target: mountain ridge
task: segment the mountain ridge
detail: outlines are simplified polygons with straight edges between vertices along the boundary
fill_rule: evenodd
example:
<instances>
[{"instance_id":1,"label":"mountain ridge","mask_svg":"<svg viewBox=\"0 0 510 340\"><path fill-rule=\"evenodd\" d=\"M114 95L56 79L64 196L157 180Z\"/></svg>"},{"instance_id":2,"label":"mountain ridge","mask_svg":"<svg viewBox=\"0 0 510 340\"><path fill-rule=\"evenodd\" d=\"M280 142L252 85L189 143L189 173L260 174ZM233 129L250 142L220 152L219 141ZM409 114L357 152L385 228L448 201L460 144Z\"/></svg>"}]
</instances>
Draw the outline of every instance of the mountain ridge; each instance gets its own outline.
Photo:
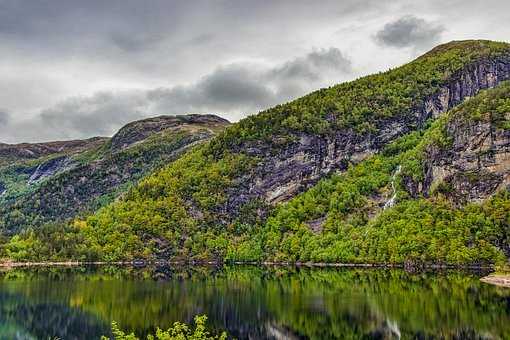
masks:
<instances>
[{"instance_id":1,"label":"mountain ridge","mask_svg":"<svg viewBox=\"0 0 510 340\"><path fill-rule=\"evenodd\" d=\"M508 190L505 186L508 177L507 144L508 118L506 114L510 72L510 45L506 43L470 40L444 44L398 68L319 90L291 102L273 107L229 126L208 141L188 150L153 173L144 177L118 200L86 217L75 219L73 223L17 237L11 246L28 239L37 244L42 236L51 245L62 228L69 230L76 248L70 253L82 258L110 261L139 258L150 259L259 261L264 260L299 262L364 262L377 263L430 262L463 264L500 262L506 255ZM40 244L40 254L51 257L61 256ZM463 148L470 141L478 141L478 149ZM459 121L452 120L458 107L463 110ZM488 110L490 120L482 119L482 110ZM484 163L472 159L484 155ZM475 176L486 170L480 181ZM448 154L449 148L456 150L458 154ZM400 229L401 239L392 231ZM477 199L484 203L472 205Z\"/></svg>"},{"instance_id":2,"label":"mountain ridge","mask_svg":"<svg viewBox=\"0 0 510 340\"><path fill-rule=\"evenodd\" d=\"M87 209L99 207L122 193L126 190L128 183L133 183L142 176L156 168L166 161L179 157L186 149L206 140L229 124L227 120L213 115L185 115L181 116L158 116L130 123L123 127L112 138L96 138L80 141L21 144L23 148L38 148L44 151L30 156L35 158L19 158L12 164L7 163L4 167L0 167L0 183L4 189L0 200L0 208L3 218L0 224L5 231L17 227L37 226L55 218L59 220L73 217L76 213ZM12 219L13 214L20 214L27 216ZM127 128L131 135L123 135ZM101 201L96 204L91 201ZM11 183L7 185L2 182Z\"/></svg>"}]
</instances>

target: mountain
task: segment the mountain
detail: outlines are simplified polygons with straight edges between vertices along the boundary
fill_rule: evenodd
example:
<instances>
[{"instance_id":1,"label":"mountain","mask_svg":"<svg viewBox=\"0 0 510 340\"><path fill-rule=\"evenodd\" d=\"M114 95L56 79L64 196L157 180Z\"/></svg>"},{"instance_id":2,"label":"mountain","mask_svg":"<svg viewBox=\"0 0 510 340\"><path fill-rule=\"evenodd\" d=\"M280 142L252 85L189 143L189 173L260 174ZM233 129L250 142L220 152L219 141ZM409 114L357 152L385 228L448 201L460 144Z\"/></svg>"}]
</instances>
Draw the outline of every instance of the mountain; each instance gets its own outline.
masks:
<instances>
[{"instance_id":1,"label":"mountain","mask_svg":"<svg viewBox=\"0 0 510 340\"><path fill-rule=\"evenodd\" d=\"M0 166L3 166L23 160L31 160L60 153L73 154L80 153L102 145L108 138L96 137L84 140L62 141L42 143L36 143L8 144L0 143Z\"/></svg>"},{"instance_id":2,"label":"mountain","mask_svg":"<svg viewBox=\"0 0 510 340\"><path fill-rule=\"evenodd\" d=\"M66 254L80 258L110 260L142 258L152 259L274 261L430 263L494 263L508 256L509 195L508 190L508 108L510 69L510 44L489 41L455 41L437 47L413 61L398 68L320 90L288 103L280 105L232 124L209 141L185 152L182 156L142 179L119 200L65 227L68 244L76 248L48 247L59 243L62 230L55 227L14 237L5 248L10 256L20 258L35 256L58 258ZM33 255L18 256L28 243Z\"/></svg>"},{"instance_id":3,"label":"mountain","mask_svg":"<svg viewBox=\"0 0 510 340\"><path fill-rule=\"evenodd\" d=\"M510 82L504 82L495 88L484 91L444 114L424 130L410 133L389 144L379 153L349 168L347 172L324 179L315 186L276 209L266 223L264 251L277 259L300 261L403 263L407 262L463 264L492 263L510 256L510 194L509 190L510 166L508 159L510 148Z\"/></svg>"},{"instance_id":4,"label":"mountain","mask_svg":"<svg viewBox=\"0 0 510 340\"><path fill-rule=\"evenodd\" d=\"M182 116L162 116L133 122L123 127L111 138L96 138L80 141L55 142L32 144L4 145L0 146L0 183L2 194L0 198L0 211L2 218L0 225L5 233L11 233L31 227L36 227L46 222L70 218L83 211L94 210L110 201L124 192L139 179L165 163L177 158L189 148L210 138L228 125L228 121L213 115L184 115Z\"/></svg>"}]
</instances>

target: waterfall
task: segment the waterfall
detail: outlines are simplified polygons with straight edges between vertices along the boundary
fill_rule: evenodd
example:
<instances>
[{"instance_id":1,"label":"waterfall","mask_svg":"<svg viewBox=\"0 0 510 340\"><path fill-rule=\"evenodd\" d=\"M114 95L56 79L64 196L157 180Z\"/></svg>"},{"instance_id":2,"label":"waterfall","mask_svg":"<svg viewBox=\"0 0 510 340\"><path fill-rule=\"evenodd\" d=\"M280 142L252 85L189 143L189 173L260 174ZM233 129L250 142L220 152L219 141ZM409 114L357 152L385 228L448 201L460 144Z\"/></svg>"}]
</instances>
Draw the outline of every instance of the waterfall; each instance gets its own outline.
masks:
<instances>
[{"instance_id":1,"label":"waterfall","mask_svg":"<svg viewBox=\"0 0 510 340\"><path fill-rule=\"evenodd\" d=\"M39 164L28 180L28 182L27 184L29 185L37 181L38 177L40 177L40 173L39 173L41 168L43 164Z\"/></svg>"},{"instance_id":2,"label":"waterfall","mask_svg":"<svg viewBox=\"0 0 510 340\"><path fill-rule=\"evenodd\" d=\"M391 197L385 204L383 209L386 209L392 207L395 203L396 195L397 195L395 186L395 182L396 176L400 173L401 169L401 165L398 165L398 166L394 173L393 173L391 182L392 192L393 192Z\"/></svg>"}]
</instances>

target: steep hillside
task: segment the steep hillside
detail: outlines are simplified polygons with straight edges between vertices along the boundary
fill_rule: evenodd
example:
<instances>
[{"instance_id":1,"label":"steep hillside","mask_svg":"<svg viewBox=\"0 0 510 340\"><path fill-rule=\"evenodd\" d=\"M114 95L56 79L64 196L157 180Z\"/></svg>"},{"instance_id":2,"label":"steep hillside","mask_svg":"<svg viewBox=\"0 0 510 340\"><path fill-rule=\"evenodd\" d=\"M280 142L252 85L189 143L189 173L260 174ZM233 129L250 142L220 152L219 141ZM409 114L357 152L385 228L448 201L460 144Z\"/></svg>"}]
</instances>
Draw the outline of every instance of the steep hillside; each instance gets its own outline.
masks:
<instances>
[{"instance_id":1,"label":"steep hillside","mask_svg":"<svg viewBox=\"0 0 510 340\"><path fill-rule=\"evenodd\" d=\"M77 221L75 225L85 242L88 256L109 260L143 257L173 258L218 259L249 261L271 260L282 261L407 263L466 264L501 262L510 255L510 191L508 184L510 173L508 158L510 151L510 82L505 82L494 89L484 91L444 115L423 130L410 133L385 146L381 151L356 164L350 165L347 171L322 179L319 183L285 203L277 205L267 218L253 218L248 214L235 225L224 229L219 226L205 229L196 226L194 219L187 218L185 211L176 209L176 200L159 192L161 199L151 201L155 206L151 209L139 201L151 193L146 186L160 180L161 173L151 177L129 193L126 200L110 206L84 221ZM229 173L230 168L216 168L202 171L221 173ZM191 152L176 162L190 162ZM171 177L165 177L165 181L176 181ZM177 213L165 216L171 209Z\"/></svg>"},{"instance_id":2,"label":"steep hillside","mask_svg":"<svg viewBox=\"0 0 510 340\"><path fill-rule=\"evenodd\" d=\"M99 138L85 141L59 142L40 144L27 144L4 147L5 153L10 149L9 157L12 161L6 166L0 168L0 183L4 189L0 199L1 229L8 233L39 225L45 222L69 218L81 211L98 208L123 192L140 178L161 165L176 158L191 146L208 139L221 130L229 123L225 120L214 115L189 115L185 116L164 116L142 120L128 124L110 139ZM35 159L27 159L29 155Z\"/></svg>"},{"instance_id":3,"label":"steep hillside","mask_svg":"<svg viewBox=\"0 0 510 340\"><path fill-rule=\"evenodd\" d=\"M508 160L510 152L510 83L506 82L494 89L487 90L445 114L424 131L409 134L388 145L382 152L352 167L345 174L337 174L320 182L309 190L277 208L266 224L261 243L265 254L273 259L298 261L391 262L465 263L492 262L510 256L510 164ZM238 247L236 256L253 256L253 254L238 252L244 248Z\"/></svg>"},{"instance_id":4,"label":"steep hillside","mask_svg":"<svg viewBox=\"0 0 510 340\"><path fill-rule=\"evenodd\" d=\"M100 256L110 259L123 258L127 252L130 257L150 257L258 259L263 257L296 260L341 260L342 256L300 256L301 247L314 247L301 232L285 234L293 228L292 220L283 219L277 224L272 216L266 226L273 232L260 235L259 231L274 205L280 205L332 173L349 170L341 186L350 189L322 197L316 191L327 190L322 183L310 190L312 197L320 198L322 206L303 215L298 225L309 233L324 235L326 219L357 226L363 225L377 214L392 194L388 186L394 173L400 174L396 167L401 156L379 159L392 142L408 147L422 141L421 132L410 133L427 128L427 121L435 118L486 88L492 88L510 77L510 48L509 44L484 41L462 41L442 45L414 61L397 69L318 91L290 103L278 106L246 119L228 128L209 143L187 154L164 169L145 179L120 202L110 206L79 225L98 243L91 246ZM428 183L419 184L422 163L418 157L402 170L402 175L411 174L410 187L417 186L415 197ZM361 197L373 193L374 197L366 203ZM289 247L281 254L275 249L285 245ZM350 209L354 207L362 207L363 215ZM132 235L128 240L118 238L125 234ZM359 257L370 261L376 257ZM293 200L285 206L292 207ZM407 152L419 152L412 148Z\"/></svg>"},{"instance_id":5,"label":"steep hillside","mask_svg":"<svg viewBox=\"0 0 510 340\"><path fill-rule=\"evenodd\" d=\"M15 237L6 248L11 257L26 258L32 255L18 256L29 245L33 256L56 258L65 256L109 260L141 258L184 259L309 261L344 262L385 262L492 263L503 260L508 253L508 106L510 70L510 44L485 41L461 41L442 45L402 67L318 91L289 103L272 108L234 124L208 142L187 152L174 162L142 180L119 201L109 205L88 218L76 220L73 226L67 226L66 243L77 245L71 252L53 228Z\"/></svg>"}]
</instances>

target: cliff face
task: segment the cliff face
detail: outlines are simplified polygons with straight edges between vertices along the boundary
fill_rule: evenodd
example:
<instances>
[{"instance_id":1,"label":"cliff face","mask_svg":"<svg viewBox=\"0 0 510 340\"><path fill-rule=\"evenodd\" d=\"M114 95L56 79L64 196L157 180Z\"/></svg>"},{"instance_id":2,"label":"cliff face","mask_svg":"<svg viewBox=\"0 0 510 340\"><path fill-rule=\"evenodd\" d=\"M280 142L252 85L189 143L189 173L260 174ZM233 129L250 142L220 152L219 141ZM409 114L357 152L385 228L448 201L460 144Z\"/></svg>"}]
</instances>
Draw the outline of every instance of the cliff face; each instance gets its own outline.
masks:
<instances>
[{"instance_id":1,"label":"cliff face","mask_svg":"<svg viewBox=\"0 0 510 340\"><path fill-rule=\"evenodd\" d=\"M51 159L45 162L39 164L35 167L29 170L30 176L27 182L29 185L43 179L48 178L58 173L66 170L71 168L75 165L71 158L67 156L64 156Z\"/></svg>"},{"instance_id":2,"label":"cliff face","mask_svg":"<svg viewBox=\"0 0 510 340\"><path fill-rule=\"evenodd\" d=\"M16 232L22 227L73 216L84 210L92 211L116 198L132 184L130 192L96 213L76 221L74 226L85 232L95 252L87 255L97 259L153 258L235 260L250 261L266 259L300 261L403 263L410 259L446 263L492 263L508 252L504 245L508 237L506 213L510 197L508 192L494 193L509 186L509 168L510 54L510 44L482 41L465 41L446 44L399 68L327 88L248 117L216 134L224 125L222 120L209 117L156 118L129 124L101 148L72 159L74 167L34 182L34 189L13 200L8 191L17 186L10 183L0 201L0 225L7 232ZM43 176L65 166L42 166L32 162L26 180L39 169ZM493 195L481 205L463 206L466 202L483 200ZM192 150L184 151L205 140L209 141ZM3 176L0 181L9 180L13 177Z\"/></svg>"},{"instance_id":3,"label":"cliff face","mask_svg":"<svg viewBox=\"0 0 510 340\"><path fill-rule=\"evenodd\" d=\"M450 142L447 148L432 144L427 148L425 163L425 178L423 182L408 185L409 191L415 196L421 194L428 196L431 191L438 191L445 195L452 201L458 204L463 204L467 202L479 202L487 198L496 192L505 189L510 190L510 128L501 128L491 112L484 112L482 117L476 120L468 119L459 115L455 117L446 124L445 133ZM504 123L510 121L510 112L503 112L501 118Z\"/></svg>"},{"instance_id":4,"label":"cliff face","mask_svg":"<svg viewBox=\"0 0 510 340\"><path fill-rule=\"evenodd\" d=\"M235 213L240 207L251 199L263 197L266 202L273 204L285 201L314 184L321 178L334 171L344 171L350 163L356 163L379 151L384 145L424 124L427 119L436 117L459 104L464 100L477 94L481 90L494 87L503 81L510 79L510 54L491 59L483 59L466 66L456 73L448 75L435 93L423 99L420 105L414 107L411 114L403 114L383 119L375 119L375 132L360 133L352 129L343 129L324 135L302 133L294 136L295 141L278 150L263 143L246 143L239 148L251 156L257 157L263 160L253 171L238 180L239 186L232 190L226 209L227 214ZM508 141L508 135L483 135L478 138L491 138L483 141L492 145L500 145L504 149ZM487 155L487 162L505 157L509 154L500 154ZM454 182L459 186L459 190L470 191L465 182L459 179ZM491 175L485 185L499 185L500 180L495 180ZM458 154L466 141L460 139L456 145ZM472 130L485 130L486 126L471 126ZM333 123L336 118L333 114L326 118ZM459 125L460 130L467 128ZM484 192L491 190L480 188ZM457 129L453 124L450 129ZM456 136L458 131L452 131ZM460 133L459 138L464 134Z\"/></svg>"}]
</instances>

